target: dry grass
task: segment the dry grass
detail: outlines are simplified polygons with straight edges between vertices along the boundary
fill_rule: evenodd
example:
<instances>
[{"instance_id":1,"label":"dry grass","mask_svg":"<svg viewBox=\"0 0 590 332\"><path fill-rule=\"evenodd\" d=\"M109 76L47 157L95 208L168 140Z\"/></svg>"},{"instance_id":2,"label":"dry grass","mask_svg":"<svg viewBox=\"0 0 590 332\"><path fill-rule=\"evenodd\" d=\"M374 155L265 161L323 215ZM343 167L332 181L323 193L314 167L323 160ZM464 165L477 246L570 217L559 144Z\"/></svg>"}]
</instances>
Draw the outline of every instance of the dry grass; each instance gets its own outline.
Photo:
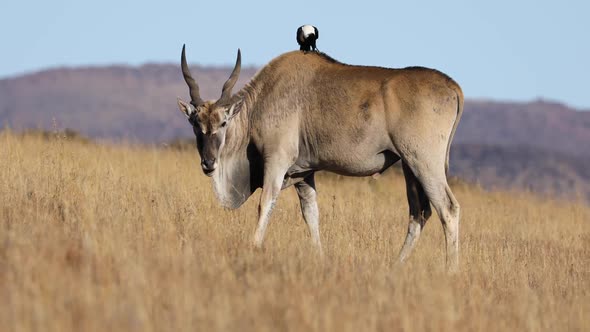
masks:
<instances>
[{"instance_id":1,"label":"dry grass","mask_svg":"<svg viewBox=\"0 0 590 332\"><path fill-rule=\"evenodd\" d=\"M327 257L321 262L312 250L293 189L284 191L272 217L263 252L249 247L255 229L258 192L238 211L223 211L215 202L209 180L200 173L196 152L101 146L61 140L50 142L37 138L24 138L5 133L0 135L0 326L3 331L75 331L314 330L318 331L421 330L589 330L590 322L590 208L582 204L546 200L519 193L486 193L474 187L458 184L452 186L464 210L461 227L461 270L455 277L444 274L443 235L436 215L430 220L413 257L403 269L394 272L391 265L405 236L407 215L403 178L394 172L378 180L319 177L322 240Z\"/></svg>"}]
</instances>

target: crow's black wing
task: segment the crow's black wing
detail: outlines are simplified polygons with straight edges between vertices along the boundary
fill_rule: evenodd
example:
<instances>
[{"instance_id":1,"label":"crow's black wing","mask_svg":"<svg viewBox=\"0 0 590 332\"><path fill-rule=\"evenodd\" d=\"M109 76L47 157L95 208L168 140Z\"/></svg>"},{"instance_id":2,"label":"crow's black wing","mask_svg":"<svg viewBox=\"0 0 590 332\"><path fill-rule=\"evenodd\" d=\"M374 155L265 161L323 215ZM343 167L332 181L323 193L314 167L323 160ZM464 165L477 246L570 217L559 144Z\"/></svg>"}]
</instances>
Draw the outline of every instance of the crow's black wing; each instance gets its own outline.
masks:
<instances>
[{"instance_id":1,"label":"crow's black wing","mask_svg":"<svg viewBox=\"0 0 590 332\"><path fill-rule=\"evenodd\" d=\"M299 27L297 30L296 40L300 46L304 41L304 39L302 27Z\"/></svg>"}]
</instances>

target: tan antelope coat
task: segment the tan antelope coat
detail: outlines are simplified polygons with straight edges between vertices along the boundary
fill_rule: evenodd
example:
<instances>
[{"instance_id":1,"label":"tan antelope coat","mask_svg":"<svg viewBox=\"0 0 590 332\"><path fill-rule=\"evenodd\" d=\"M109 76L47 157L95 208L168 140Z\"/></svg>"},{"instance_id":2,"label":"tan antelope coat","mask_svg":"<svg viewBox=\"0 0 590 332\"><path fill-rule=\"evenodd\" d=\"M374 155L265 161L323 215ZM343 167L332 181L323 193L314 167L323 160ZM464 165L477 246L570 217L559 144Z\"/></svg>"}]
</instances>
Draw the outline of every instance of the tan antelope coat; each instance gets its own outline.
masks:
<instances>
[{"instance_id":1,"label":"tan antelope coat","mask_svg":"<svg viewBox=\"0 0 590 332\"><path fill-rule=\"evenodd\" d=\"M296 51L283 54L264 66L244 88L232 96L231 91L239 73L241 59L239 53L235 69L223 90L222 97L216 101L202 101L187 66L183 48L182 67L191 95L191 104L179 100L179 107L189 118L195 133L204 172L213 178L215 192L221 203L228 208L238 208L257 188L262 187L258 226L254 240L255 245L261 246L272 208L281 189L294 185L298 193L304 218L309 227L313 243L321 250L314 172L323 170L351 176L368 176L382 172L401 159L406 182L410 219L407 236L397 262L403 262L412 251L427 220L431 216L430 203L434 206L444 226L448 267L454 271L458 265L458 232L460 208L447 183L449 148L463 110L463 93L458 84L446 75L436 70L419 67L399 69L345 65L322 53Z\"/></svg>"}]
</instances>

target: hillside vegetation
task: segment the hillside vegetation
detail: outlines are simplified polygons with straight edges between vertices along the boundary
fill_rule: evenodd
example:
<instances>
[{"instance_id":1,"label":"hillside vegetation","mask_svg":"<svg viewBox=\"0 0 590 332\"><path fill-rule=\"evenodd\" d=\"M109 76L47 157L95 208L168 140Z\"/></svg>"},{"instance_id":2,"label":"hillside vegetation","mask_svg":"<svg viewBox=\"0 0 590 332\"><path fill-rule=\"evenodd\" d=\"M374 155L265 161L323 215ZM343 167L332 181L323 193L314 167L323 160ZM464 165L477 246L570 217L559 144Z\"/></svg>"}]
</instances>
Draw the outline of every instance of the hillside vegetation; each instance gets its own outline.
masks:
<instances>
[{"instance_id":1,"label":"hillside vegetation","mask_svg":"<svg viewBox=\"0 0 590 332\"><path fill-rule=\"evenodd\" d=\"M0 325L4 331L175 331L215 330L254 331L300 330L313 331L472 331L476 330L555 331L581 331L590 329L590 208L583 204L544 199L515 192L488 193L459 181L451 184L462 207L460 273L450 276L444 272L443 235L438 217L432 216L409 263L398 270L391 267L406 234L407 208L403 178L395 169L377 180L321 175L318 180L321 228L325 254L323 261L313 252L293 188L283 191L271 221L263 250L254 250L250 244L256 224L258 192L238 211L223 211L215 201L209 179L201 173L196 152L96 144L65 137L49 140L40 136L17 136L6 131L0 134Z\"/></svg>"}]
</instances>

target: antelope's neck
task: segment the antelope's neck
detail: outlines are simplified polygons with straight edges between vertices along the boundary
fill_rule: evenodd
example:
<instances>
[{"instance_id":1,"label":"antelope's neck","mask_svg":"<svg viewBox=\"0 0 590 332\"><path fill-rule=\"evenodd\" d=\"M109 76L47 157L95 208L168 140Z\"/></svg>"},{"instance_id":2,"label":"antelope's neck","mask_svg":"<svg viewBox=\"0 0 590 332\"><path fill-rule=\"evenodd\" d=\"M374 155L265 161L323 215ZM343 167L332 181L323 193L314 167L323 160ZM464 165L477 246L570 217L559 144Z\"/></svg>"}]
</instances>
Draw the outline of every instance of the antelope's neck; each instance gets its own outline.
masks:
<instances>
[{"instance_id":1,"label":"antelope's neck","mask_svg":"<svg viewBox=\"0 0 590 332\"><path fill-rule=\"evenodd\" d=\"M248 153L248 146L250 141L249 124L249 114L246 105L242 105L242 108L236 116L231 120L226 133L226 140L221 152L218 167L213 177L213 184L215 193L222 206L231 209L239 208L251 195L256 190L257 186L253 183L253 179L251 170L252 166Z\"/></svg>"}]
</instances>

